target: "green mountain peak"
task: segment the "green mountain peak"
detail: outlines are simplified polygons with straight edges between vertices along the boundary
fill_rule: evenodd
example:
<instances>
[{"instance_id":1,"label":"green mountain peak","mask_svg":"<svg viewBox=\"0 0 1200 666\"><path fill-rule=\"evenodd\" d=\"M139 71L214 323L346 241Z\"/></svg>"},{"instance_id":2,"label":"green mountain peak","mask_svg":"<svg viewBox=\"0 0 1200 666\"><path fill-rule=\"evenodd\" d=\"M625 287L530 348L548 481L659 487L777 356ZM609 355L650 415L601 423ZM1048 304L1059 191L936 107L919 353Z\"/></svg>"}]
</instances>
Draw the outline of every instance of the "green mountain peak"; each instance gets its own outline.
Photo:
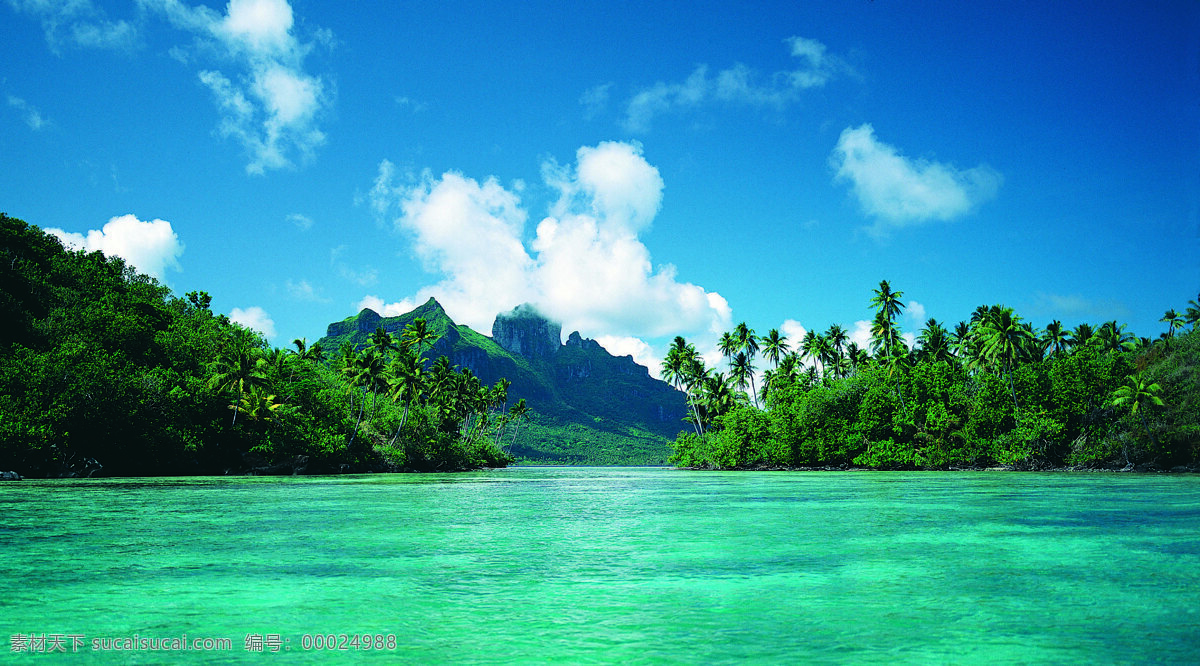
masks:
<instances>
[{"instance_id":1,"label":"green mountain peak","mask_svg":"<svg viewBox=\"0 0 1200 666\"><path fill-rule=\"evenodd\" d=\"M630 356L614 357L600 345L574 331L564 345L561 338L561 324L546 317L532 304L523 304L496 316L491 337L455 323L436 300L432 298L410 312L386 318L367 308L348 319L330 324L321 344L325 349L337 349L345 341L360 349L369 345L371 335L380 327L399 338L408 324L421 317L439 337L423 355L429 360L445 355L453 365L469 369L487 385L504 378L511 382L508 393L510 405L523 397L536 414L524 442L515 446L514 453L528 460L581 464L665 464L670 451L669 443L684 427L686 404L683 394L667 384L650 376L647 368L636 364Z\"/></svg>"}]
</instances>

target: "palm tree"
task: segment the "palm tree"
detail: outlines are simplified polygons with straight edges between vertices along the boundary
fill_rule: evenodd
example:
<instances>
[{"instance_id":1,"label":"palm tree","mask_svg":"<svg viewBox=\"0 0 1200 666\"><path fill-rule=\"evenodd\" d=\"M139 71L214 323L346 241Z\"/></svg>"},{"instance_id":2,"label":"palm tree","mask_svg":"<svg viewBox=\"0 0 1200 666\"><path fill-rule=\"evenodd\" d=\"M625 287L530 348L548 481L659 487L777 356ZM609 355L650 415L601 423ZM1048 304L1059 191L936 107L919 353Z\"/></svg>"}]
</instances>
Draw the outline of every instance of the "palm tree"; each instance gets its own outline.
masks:
<instances>
[{"instance_id":1,"label":"palm tree","mask_svg":"<svg viewBox=\"0 0 1200 666\"><path fill-rule=\"evenodd\" d=\"M508 413L510 419L515 425L508 449L510 451L516 439L521 419L526 418L529 412L529 409L524 398L520 398L516 404L509 408Z\"/></svg>"},{"instance_id":2,"label":"palm tree","mask_svg":"<svg viewBox=\"0 0 1200 666\"><path fill-rule=\"evenodd\" d=\"M781 359L788 353L789 349L786 336L782 336L778 329L771 329L766 336L761 338L762 350L765 357L772 362L777 369Z\"/></svg>"},{"instance_id":3,"label":"palm tree","mask_svg":"<svg viewBox=\"0 0 1200 666\"><path fill-rule=\"evenodd\" d=\"M1193 300L1189 301L1188 306L1183 316L1184 320L1189 324L1190 328L1189 330L1195 332L1197 324L1200 320L1200 296L1198 296L1198 300Z\"/></svg>"},{"instance_id":4,"label":"palm tree","mask_svg":"<svg viewBox=\"0 0 1200 666\"><path fill-rule=\"evenodd\" d=\"M752 358L743 351L739 351L734 358L732 364L731 375L738 390L745 392L747 388L753 388L753 374L755 369L752 363Z\"/></svg>"},{"instance_id":5,"label":"palm tree","mask_svg":"<svg viewBox=\"0 0 1200 666\"><path fill-rule=\"evenodd\" d=\"M871 331L871 345L877 357L886 356L899 340L899 329L891 319L886 316L881 309L876 315L873 321Z\"/></svg>"},{"instance_id":6,"label":"palm tree","mask_svg":"<svg viewBox=\"0 0 1200 666\"><path fill-rule=\"evenodd\" d=\"M1158 394L1162 388L1156 383L1147 383L1140 374L1128 377L1125 384L1114 390L1109 405L1115 407L1128 407L1131 413L1139 416L1145 430L1157 447L1158 443L1148 427L1145 417L1146 409L1153 406L1161 407L1165 404Z\"/></svg>"},{"instance_id":7,"label":"palm tree","mask_svg":"<svg viewBox=\"0 0 1200 666\"><path fill-rule=\"evenodd\" d=\"M985 361L1002 370L1008 379L1016 413L1019 409L1013 379L1013 371L1028 341L1034 338L1030 327L1022 325L1022 318L1014 313L1012 308L1000 306L983 319L979 329L982 357Z\"/></svg>"},{"instance_id":8,"label":"palm tree","mask_svg":"<svg viewBox=\"0 0 1200 666\"><path fill-rule=\"evenodd\" d=\"M372 395L372 415L374 414L379 390L386 388L385 381L387 366L385 358L372 347L356 357L353 364L343 370L352 388L360 388L363 393L363 401L350 443L352 444L357 434L365 409L365 395L368 390Z\"/></svg>"},{"instance_id":9,"label":"palm tree","mask_svg":"<svg viewBox=\"0 0 1200 666\"><path fill-rule=\"evenodd\" d=\"M726 359L731 366L733 355L739 350L739 342L733 333L728 332L724 332L718 342L718 349Z\"/></svg>"},{"instance_id":10,"label":"palm tree","mask_svg":"<svg viewBox=\"0 0 1200 666\"><path fill-rule=\"evenodd\" d=\"M894 322L900 312L905 306L900 300L903 296L903 292L897 291L892 291L887 281L882 280L878 289L873 290L874 296L871 301L870 304L876 308L877 312L882 313L889 321Z\"/></svg>"},{"instance_id":11,"label":"palm tree","mask_svg":"<svg viewBox=\"0 0 1200 666\"><path fill-rule=\"evenodd\" d=\"M734 379L719 373L710 373L704 378L703 396L704 415L706 422L710 423L716 418L728 412L745 400L745 395L737 392L734 386Z\"/></svg>"},{"instance_id":12,"label":"palm tree","mask_svg":"<svg viewBox=\"0 0 1200 666\"><path fill-rule=\"evenodd\" d=\"M705 383L711 372L704 364L702 357L695 353L685 357L683 369L683 382L686 394L693 410L693 422L702 440L706 433L705 421L702 411L703 407L702 403Z\"/></svg>"},{"instance_id":13,"label":"palm tree","mask_svg":"<svg viewBox=\"0 0 1200 666\"><path fill-rule=\"evenodd\" d=\"M235 394L231 426L236 424L241 402L247 392L256 387L263 388L267 385L266 362L261 358L258 347L253 346L249 335L240 331L233 333L233 338L227 341L221 350L215 365L213 374L209 382L210 387L218 391L234 390Z\"/></svg>"},{"instance_id":14,"label":"palm tree","mask_svg":"<svg viewBox=\"0 0 1200 666\"><path fill-rule=\"evenodd\" d=\"M390 332L389 332L380 324L372 335L370 344L377 354L385 358L390 353L399 349L400 346Z\"/></svg>"},{"instance_id":15,"label":"palm tree","mask_svg":"<svg viewBox=\"0 0 1200 666\"><path fill-rule=\"evenodd\" d=\"M1136 343L1134 337L1124 331L1125 325L1119 325L1115 320L1104 323L1090 341L1101 349L1108 352L1129 351L1136 348Z\"/></svg>"},{"instance_id":16,"label":"palm tree","mask_svg":"<svg viewBox=\"0 0 1200 666\"><path fill-rule=\"evenodd\" d=\"M906 366L910 360L909 351L903 343L896 342L887 353L876 356L882 368L886 369L886 374L889 379L895 376L897 393L900 399L902 410L907 414L906 403L900 382L901 376L897 371Z\"/></svg>"},{"instance_id":17,"label":"palm tree","mask_svg":"<svg viewBox=\"0 0 1200 666\"><path fill-rule=\"evenodd\" d=\"M391 441L393 445L407 421L411 406L420 395L423 381L422 365L410 351L405 349L402 353L398 354L389 365L385 380L387 384L387 394L394 400L403 401L404 408L401 421Z\"/></svg>"},{"instance_id":18,"label":"palm tree","mask_svg":"<svg viewBox=\"0 0 1200 666\"><path fill-rule=\"evenodd\" d=\"M694 346L690 344L681 336L676 336L673 341L663 362L662 367L663 380L673 384L678 391L683 388L685 384L691 384L693 380L690 375L694 368L698 355ZM698 436L702 436L699 420L699 415L691 391L687 390L685 394L689 408L696 415L693 424Z\"/></svg>"},{"instance_id":19,"label":"palm tree","mask_svg":"<svg viewBox=\"0 0 1200 666\"><path fill-rule=\"evenodd\" d=\"M969 356L969 352L972 340L972 334L971 327L964 321L960 321L955 327L954 331L950 335L950 341L955 355L960 358L965 358Z\"/></svg>"},{"instance_id":20,"label":"palm tree","mask_svg":"<svg viewBox=\"0 0 1200 666\"><path fill-rule=\"evenodd\" d=\"M799 352L800 358L806 359L815 367L819 354L818 334L814 331L809 330L805 335L801 342Z\"/></svg>"},{"instance_id":21,"label":"palm tree","mask_svg":"<svg viewBox=\"0 0 1200 666\"><path fill-rule=\"evenodd\" d=\"M741 322L735 327L734 336L737 340L739 350L744 352L752 359L760 349L758 339L755 334L754 330L749 328L745 322Z\"/></svg>"},{"instance_id":22,"label":"palm tree","mask_svg":"<svg viewBox=\"0 0 1200 666\"><path fill-rule=\"evenodd\" d=\"M426 320L423 318L418 317L405 326L401 339L402 344L409 347L416 347L416 355L419 360L427 343L431 347L439 337L437 333L430 329Z\"/></svg>"},{"instance_id":23,"label":"palm tree","mask_svg":"<svg viewBox=\"0 0 1200 666\"><path fill-rule=\"evenodd\" d=\"M832 324L825 334L833 348L837 356L843 355L845 350L845 346L848 340L848 335L844 328L837 324Z\"/></svg>"},{"instance_id":24,"label":"palm tree","mask_svg":"<svg viewBox=\"0 0 1200 666\"><path fill-rule=\"evenodd\" d=\"M439 356L434 362L428 372L428 380L425 384L426 393L428 394L428 400L431 402L441 394L449 389L453 380L454 370L450 364L449 359L445 356Z\"/></svg>"},{"instance_id":25,"label":"palm tree","mask_svg":"<svg viewBox=\"0 0 1200 666\"><path fill-rule=\"evenodd\" d=\"M274 394L267 394L266 389L256 385L251 387L249 391L243 395L238 403L228 407L236 412L240 411L246 414L246 418L252 421L270 422L275 420L275 414L278 409L283 406L283 402Z\"/></svg>"},{"instance_id":26,"label":"palm tree","mask_svg":"<svg viewBox=\"0 0 1200 666\"><path fill-rule=\"evenodd\" d=\"M1061 322L1057 320L1053 320L1050 324L1048 324L1042 337L1043 342L1052 355L1057 355L1065 351L1069 344L1069 332L1064 329Z\"/></svg>"},{"instance_id":27,"label":"palm tree","mask_svg":"<svg viewBox=\"0 0 1200 666\"><path fill-rule=\"evenodd\" d=\"M1094 337L1095 331L1091 325L1086 323L1079 323L1068 335L1068 341L1072 349L1076 349L1088 345L1090 340Z\"/></svg>"},{"instance_id":28,"label":"palm tree","mask_svg":"<svg viewBox=\"0 0 1200 666\"><path fill-rule=\"evenodd\" d=\"M1184 317L1180 315L1173 309L1168 309L1159 321L1168 324L1167 336L1168 340L1174 336L1176 330L1182 327L1185 322Z\"/></svg>"},{"instance_id":29,"label":"palm tree","mask_svg":"<svg viewBox=\"0 0 1200 666\"><path fill-rule=\"evenodd\" d=\"M930 318L926 323L917 340L920 347L919 357L932 362L947 361L952 357L950 350L949 334L935 318Z\"/></svg>"},{"instance_id":30,"label":"palm tree","mask_svg":"<svg viewBox=\"0 0 1200 666\"><path fill-rule=\"evenodd\" d=\"M755 405L758 406L757 389L755 384L753 360L760 348L757 338L753 329L748 328L745 322L741 322L735 328L734 335L738 342L738 349L747 356L747 365L749 368L749 376L751 392Z\"/></svg>"},{"instance_id":31,"label":"palm tree","mask_svg":"<svg viewBox=\"0 0 1200 666\"><path fill-rule=\"evenodd\" d=\"M796 352L789 352L780 361L773 376L774 381L778 384L791 383L795 383L799 377L799 370L801 363L799 356Z\"/></svg>"},{"instance_id":32,"label":"palm tree","mask_svg":"<svg viewBox=\"0 0 1200 666\"><path fill-rule=\"evenodd\" d=\"M323 360L323 350L319 342L309 346L306 338L293 339L293 344L296 348L296 351L292 352L296 357L302 361L312 361L319 362Z\"/></svg>"},{"instance_id":33,"label":"palm tree","mask_svg":"<svg viewBox=\"0 0 1200 666\"><path fill-rule=\"evenodd\" d=\"M822 376L827 376L830 366L834 365L836 360L836 355L833 347L828 337L823 334L816 334L813 344L815 353L821 364Z\"/></svg>"}]
</instances>

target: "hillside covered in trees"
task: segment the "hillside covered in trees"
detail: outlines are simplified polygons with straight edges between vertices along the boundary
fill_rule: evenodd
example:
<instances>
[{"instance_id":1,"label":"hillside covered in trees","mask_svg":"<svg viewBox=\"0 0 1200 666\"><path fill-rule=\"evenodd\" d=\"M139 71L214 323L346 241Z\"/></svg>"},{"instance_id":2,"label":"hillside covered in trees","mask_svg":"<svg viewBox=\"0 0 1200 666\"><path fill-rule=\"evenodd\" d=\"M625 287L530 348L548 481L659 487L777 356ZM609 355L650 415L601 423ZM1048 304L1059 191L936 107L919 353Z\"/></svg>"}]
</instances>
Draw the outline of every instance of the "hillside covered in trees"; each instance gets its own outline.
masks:
<instances>
[{"instance_id":1,"label":"hillside covered in trees","mask_svg":"<svg viewBox=\"0 0 1200 666\"><path fill-rule=\"evenodd\" d=\"M0 468L31 476L147 475L469 469L506 464L512 458L502 450L524 413L524 404L508 406L503 384L487 386L441 359L429 365L418 358L436 336L416 324L400 338L377 336L367 350L343 353L327 363L319 346L296 340L292 349L272 348L257 334L211 311L209 295L194 291L179 299L152 278L137 273L120 259L65 249L59 240L22 221L0 214L0 401Z\"/></svg>"},{"instance_id":2,"label":"hillside covered in trees","mask_svg":"<svg viewBox=\"0 0 1200 666\"><path fill-rule=\"evenodd\" d=\"M909 347L897 323L904 295L883 281L869 302L874 314L869 350L857 347L838 324L823 333L808 332L802 340L787 340L775 329L760 337L743 323L720 340L728 370L706 367L693 345L677 337L662 365L664 376L688 393L691 427L675 440L672 461L681 466L709 468L854 467L889 469L940 469L1000 466L1018 468L1194 469L1200 461L1200 303L1191 300L1183 314L1168 309L1161 320L1167 330L1157 338L1136 337L1115 321L1066 329L1056 320L1040 330L1003 305L982 306L950 329L930 318ZM767 364L760 387L755 387L755 360Z\"/></svg>"},{"instance_id":3,"label":"hillside covered in trees","mask_svg":"<svg viewBox=\"0 0 1200 666\"><path fill-rule=\"evenodd\" d=\"M379 330L397 335L418 320L437 337L427 351L430 356L449 358L449 362L490 384L504 379L510 400L525 399L530 409L519 438L512 441L509 450L518 461L539 464L628 465L665 465L670 454L670 443L687 412L684 396L665 383L650 376L648 370L628 356L613 356L598 343L573 332L562 342L561 327L527 304L497 315L489 337L454 321L433 298L410 312L386 318L369 309L329 326L327 335L318 342L326 349L354 351L368 348Z\"/></svg>"}]
</instances>

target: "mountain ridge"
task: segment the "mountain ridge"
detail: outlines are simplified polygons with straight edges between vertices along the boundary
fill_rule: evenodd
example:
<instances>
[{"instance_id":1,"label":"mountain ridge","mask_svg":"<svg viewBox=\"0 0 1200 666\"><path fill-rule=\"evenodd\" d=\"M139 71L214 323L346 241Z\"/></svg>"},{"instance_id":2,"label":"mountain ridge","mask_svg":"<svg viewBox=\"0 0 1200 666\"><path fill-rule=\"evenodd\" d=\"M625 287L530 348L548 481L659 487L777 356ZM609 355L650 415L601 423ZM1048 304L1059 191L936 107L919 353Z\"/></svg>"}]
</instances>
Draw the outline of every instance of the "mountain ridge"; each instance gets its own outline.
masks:
<instances>
[{"instance_id":1,"label":"mountain ridge","mask_svg":"<svg viewBox=\"0 0 1200 666\"><path fill-rule=\"evenodd\" d=\"M565 343L561 341L561 326L525 303L495 317L491 338L453 320L436 299L432 298L407 313L387 318L368 308L343 320L329 324L326 335L318 342L329 352L347 342L359 349L370 345L370 337L379 326L398 338L408 324L420 317L439 337L423 356L429 360L445 355L453 365L471 370L484 384L492 384L502 377L510 381L509 403L524 398L534 413L526 433L512 449L520 461L562 464L666 464L672 439L685 427L686 403L682 393L650 375L647 368L636 363L631 356L613 356L597 342L572 331Z\"/></svg>"}]
</instances>

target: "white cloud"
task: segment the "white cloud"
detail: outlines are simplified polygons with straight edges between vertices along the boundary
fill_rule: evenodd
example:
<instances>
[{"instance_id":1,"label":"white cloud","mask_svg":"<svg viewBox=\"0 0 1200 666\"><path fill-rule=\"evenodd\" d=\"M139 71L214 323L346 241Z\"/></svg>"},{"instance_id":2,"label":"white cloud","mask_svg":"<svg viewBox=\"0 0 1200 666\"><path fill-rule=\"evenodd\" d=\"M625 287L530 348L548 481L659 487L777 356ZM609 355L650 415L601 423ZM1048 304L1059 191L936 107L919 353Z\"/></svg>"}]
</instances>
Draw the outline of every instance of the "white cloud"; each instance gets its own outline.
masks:
<instances>
[{"instance_id":1,"label":"white cloud","mask_svg":"<svg viewBox=\"0 0 1200 666\"><path fill-rule=\"evenodd\" d=\"M391 303L385 303L383 299L377 296L369 295L363 298L355 307L356 312L366 309L372 310L384 317L388 317L397 316L408 313L417 307L417 303L413 300L407 299Z\"/></svg>"},{"instance_id":2,"label":"white cloud","mask_svg":"<svg viewBox=\"0 0 1200 666\"><path fill-rule=\"evenodd\" d=\"M836 169L836 180L849 182L855 195L866 214L877 219L872 232L884 236L889 229L899 228L932 220L948 221L962 216L995 195L1002 181L1001 174L984 164L962 171L951 165L925 160L912 160L902 155L892 146L877 140L869 123L856 128L848 128L843 131L830 158L831 163Z\"/></svg>"},{"instance_id":3,"label":"white cloud","mask_svg":"<svg viewBox=\"0 0 1200 666\"><path fill-rule=\"evenodd\" d=\"M798 351L801 342L807 334L808 330L798 321L793 319L788 319L783 322L779 328L780 334L787 338L788 347L792 351Z\"/></svg>"},{"instance_id":4,"label":"white cloud","mask_svg":"<svg viewBox=\"0 0 1200 666\"><path fill-rule=\"evenodd\" d=\"M140 272L164 281L167 268L182 271L178 258L185 249L169 222L159 219L143 222L131 214L112 218L99 230L90 230L85 234L72 233L56 228L46 228L46 232L59 238L64 245L89 252L98 250L107 256L120 257Z\"/></svg>"},{"instance_id":5,"label":"white cloud","mask_svg":"<svg viewBox=\"0 0 1200 666\"><path fill-rule=\"evenodd\" d=\"M594 339L613 356L631 356L635 362L647 368L652 376L656 378L661 378L661 362L664 355L656 352L652 346L639 338L628 336L614 336L602 335Z\"/></svg>"},{"instance_id":6,"label":"white cloud","mask_svg":"<svg viewBox=\"0 0 1200 666\"><path fill-rule=\"evenodd\" d=\"M299 229L305 231L312 228L315 222L310 218L302 214L297 213L293 213L286 216L286 219Z\"/></svg>"},{"instance_id":7,"label":"white cloud","mask_svg":"<svg viewBox=\"0 0 1200 666\"><path fill-rule=\"evenodd\" d=\"M868 320L859 320L854 322L852 329L848 333L848 337L849 341L854 343L861 349L870 351L872 322Z\"/></svg>"},{"instance_id":8,"label":"white cloud","mask_svg":"<svg viewBox=\"0 0 1200 666\"><path fill-rule=\"evenodd\" d=\"M369 199L373 210L382 215L395 216L395 227L411 235L414 249L429 271L444 276L441 281L400 302L405 308L435 296L457 321L487 332L496 314L527 301L563 324L565 331L577 330L586 336L608 335L631 349L632 339L678 334L713 337L728 328L731 314L725 299L698 286L678 281L674 266L654 266L637 233L649 227L661 204L663 183L657 169L646 162L638 146L621 143L606 143L578 149L575 165L563 167L549 160L543 167L543 178L560 196L540 222L527 249L523 241L527 213L516 193L490 178L482 182L451 171L436 179L426 172L416 184L395 184L395 170L391 162L383 161ZM387 308L382 299L371 296L371 303Z\"/></svg>"},{"instance_id":9,"label":"white cloud","mask_svg":"<svg viewBox=\"0 0 1200 666\"><path fill-rule=\"evenodd\" d=\"M178 0L139 0L139 4L159 11L176 27L196 34L203 45L202 52L216 52L218 62L233 64L238 71L233 78L221 70L205 69L198 72L198 78L212 93L222 116L218 128L221 135L239 141L250 157L246 172L262 175L266 170L291 167L297 158L308 159L325 140L325 134L317 127L317 118L330 103L329 83L303 71L303 60L314 45L299 40L293 32L294 18L292 9L286 0L230 0L226 14L222 15L205 6L192 7ZM176 57L186 64L192 61L191 55L176 48ZM329 43L332 38L320 30L315 33L317 43Z\"/></svg>"},{"instance_id":10,"label":"white cloud","mask_svg":"<svg viewBox=\"0 0 1200 666\"><path fill-rule=\"evenodd\" d=\"M413 113L420 113L428 109L428 103L414 100L406 96L396 96L394 99L396 104L402 108L407 108Z\"/></svg>"},{"instance_id":11,"label":"white cloud","mask_svg":"<svg viewBox=\"0 0 1200 666\"><path fill-rule=\"evenodd\" d=\"M124 20L109 20L104 11L89 0L8 0L8 4L16 10L36 17L41 23L48 44L52 52L59 54L64 44L87 48L99 48L120 50L132 48L138 41L138 31L134 25Z\"/></svg>"},{"instance_id":12,"label":"white cloud","mask_svg":"<svg viewBox=\"0 0 1200 666\"><path fill-rule=\"evenodd\" d=\"M926 320L926 310L924 306L915 300L910 300L906 305L906 309L905 313L909 320L916 326L923 326Z\"/></svg>"},{"instance_id":13,"label":"white cloud","mask_svg":"<svg viewBox=\"0 0 1200 666\"><path fill-rule=\"evenodd\" d=\"M785 41L792 55L800 61L800 66L792 70L780 71L765 77L744 64L738 63L709 77L707 65L700 65L681 83L659 82L634 94L627 105L623 124L628 131L647 132L655 116L673 109L695 106L713 100L730 103L781 108L795 100L803 90L822 86L838 74L853 72L841 58L827 54L825 45L818 41L799 37L791 37Z\"/></svg>"},{"instance_id":14,"label":"white cloud","mask_svg":"<svg viewBox=\"0 0 1200 666\"><path fill-rule=\"evenodd\" d=\"M26 124L32 130L37 131L45 128L50 124L48 120L44 118L38 110L23 99L12 95L7 95L7 102L9 106L23 113Z\"/></svg>"},{"instance_id":15,"label":"white cloud","mask_svg":"<svg viewBox=\"0 0 1200 666\"><path fill-rule=\"evenodd\" d=\"M234 307L229 314L230 320L245 327L259 332L269 339L275 338L276 334L275 324L267 312L259 306L253 306L245 309Z\"/></svg>"},{"instance_id":16,"label":"white cloud","mask_svg":"<svg viewBox=\"0 0 1200 666\"><path fill-rule=\"evenodd\" d=\"M614 83L607 83L594 86L585 91L580 97L579 102L584 108L584 117L588 120L592 120L600 114L607 108Z\"/></svg>"}]
</instances>

